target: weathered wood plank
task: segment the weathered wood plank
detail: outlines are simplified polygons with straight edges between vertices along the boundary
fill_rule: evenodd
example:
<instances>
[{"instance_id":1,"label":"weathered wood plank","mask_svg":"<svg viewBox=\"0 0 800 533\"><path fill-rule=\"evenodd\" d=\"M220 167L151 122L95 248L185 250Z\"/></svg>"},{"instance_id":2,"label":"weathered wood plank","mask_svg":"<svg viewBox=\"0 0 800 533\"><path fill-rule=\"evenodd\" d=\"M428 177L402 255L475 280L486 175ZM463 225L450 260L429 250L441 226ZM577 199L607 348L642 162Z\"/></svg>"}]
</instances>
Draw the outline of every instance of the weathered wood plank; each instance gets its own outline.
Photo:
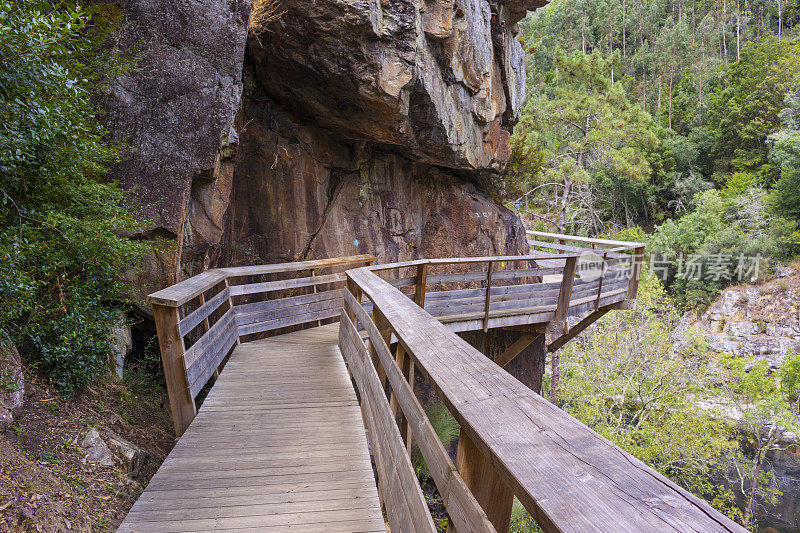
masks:
<instances>
[{"instance_id":1,"label":"weathered wood plank","mask_svg":"<svg viewBox=\"0 0 800 533\"><path fill-rule=\"evenodd\" d=\"M218 270L209 270L198 275L151 294L147 298L147 303L151 305L160 305L172 307L177 307L183 305L220 282L225 280L226 274Z\"/></svg>"},{"instance_id":2,"label":"weathered wood plank","mask_svg":"<svg viewBox=\"0 0 800 533\"><path fill-rule=\"evenodd\" d=\"M345 364L336 346L338 325L324 326L237 346L200 410L120 527L120 531L203 531L231 529L281 531L385 531L360 411Z\"/></svg>"},{"instance_id":3,"label":"weathered wood plank","mask_svg":"<svg viewBox=\"0 0 800 533\"><path fill-rule=\"evenodd\" d=\"M236 296L248 294L265 293L290 289L304 287L308 287L342 282L346 279L343 273L339 273L310 277L303 277L284 280L238 285L230 285L230 291L232 296Z\"/></svg>"},{"instance_id":4,"label":"weathered wood plank","mask_svg":"<svg viewBox=\"0 0 800 533\"><path fill-rule=\"evenodd\" d=\"M180 335L184 336L202 322L206 321L209 315L219 308L221 304L229 299L229 289L225 288L194 311L179 322L178 327Z\"/></svg>"},{"instance_id":5,"label":"weathered wood plank","mask_svg":"<svg viewBox=\"0 0 800 533\"><path fill-rule=\"evenodd\" d=\"M294 326L311 323L323 319L333 318L339 316L339 307L335 306L326 310L307 313L300 315L295 315L273 320L241 325L238 329L240 337L242 336Z\"/></svg>"},{"instance_id":6,"label":"weathered wood plank","mask_svg":"<svg viewBox=\"0 0 800 533\"><path fill-rule=\"evenodd\" d=\"M385 501L391 502L391 508L387 507L388 515L401 518L400 522L404 527L415 531L435 533L436 528L430 515L425 498L415 476L413 467L403 445L401 437L383 390L383 385L367 351L358 347L363 345L352 322L347 315L343 313L340 325L340 342L346 346L344 353L348 359L348 363L353 370L362 396L367 396L375 429L369 433L382 449L382 467L379 474L388 477L389 489L384 493ZM369 319L366 326L375 334L372 344L378 350L377 345L384 347L381 334ZM396 370L390 356L388 362ZM387 494L391 494L391 498L386 498Z\"/></svg>"},{"instance_id":7,"label":"weathered wood plank","mask_svg":"<svg viewBox=\"0 0 800 533\"><path fill-rule=\"evenodd\" d=\"M476 499L472 495L453 464L415 395L410 384L402 375L399 368L391 362L391 355L384 344L380 343L377 348L380 359L387 371L387 376L402 412L409 422L409 427L418 445L450 516L459 531L468 532L495 531ZM347 307L354 310L359 322L365 324L371 338L379 338L379 332L366 314L348 291L345 295ZM353 336L352 331L344 333Z\"/></svg>"},{"instance_id":8,"label":"weathered wood plank","mask_svg":"<svg viewBox=\"0 0 800 533\"><path fill-rule=\"evenodd\" d=\"M531 391L403 296L365 269L357 269L347 273L353 281L381 309L407 352L415 357L417 365L481 452L492 459L492 464L545 531L709 531L745 531L709 505L668 480Z\"/></svg>"}]
</instances>

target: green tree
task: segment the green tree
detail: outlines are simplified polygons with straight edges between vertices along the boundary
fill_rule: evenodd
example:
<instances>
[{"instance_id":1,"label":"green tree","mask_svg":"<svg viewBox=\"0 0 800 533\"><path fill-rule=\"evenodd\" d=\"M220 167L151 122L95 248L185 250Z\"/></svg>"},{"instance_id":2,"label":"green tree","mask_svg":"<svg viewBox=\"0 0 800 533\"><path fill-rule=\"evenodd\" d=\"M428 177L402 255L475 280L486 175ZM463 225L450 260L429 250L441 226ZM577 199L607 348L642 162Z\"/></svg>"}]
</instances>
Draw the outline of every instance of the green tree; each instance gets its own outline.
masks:
<instances>
[{"instance_id":1,"label":"green tree","mask_svg":"<svg viewBox=\"0 0 800 533\"><path fill-rule=\"evenodd\" d=\"M69 392L105 369L110 351L109 330L124 302L125 288L121 273L137 263L145 246L127 237L138 228L128 206L130 199L121 189L104 181L105 165L116 157L118 151L104 142L90 93L115 72L120 60L102 52L100 46L105 30L91 26L91 12L77 3L67 1L56 6L46 1L12 2L0 1L0 224L2 228L0 246L0 329L6 330L25 355L28 362L49 374L56 385Z\"/></svg>"},{"instance_id":2,"label":"green tree","mask_svg":"<svg viewBox=\"0 0 800 533\"><path fill-rule=\"evenodd\" d=\"M524 116L523 130L520 135L537 143L541 154L540 181L558 186L559 193L556 226L564 232L568 226L588 227L600 232L606 226L601 211L610 207L599 202L598 188L613 191L637 190L637 185L647 181L651 171L647 155L657 144L658 140L652 130L650 116L629 101L622 86L612 82L611 73L618 60L618 52L607 60L597 51L591 54L556 52L556 66L559 81L529 99ZM619 207L627 221L632 219L631 213L639 204L629 205L627 196L623 192ZM530 136L530 128L538 132L537 136Z\"/></svg>"},{"instance_id":3,"label":"green tree","mask_svg":"<svg viewBox=\"0 0 800 533\"><path fill-rule=\"evenodd\" d=\"M754 362L745 358L732 358L724 362L732 379L727 383L728 395L732 404L741 414L738 426L743 433L753 451L751 455L746 456L739 454L733 460L740 490L746 498L744 517L745 523L755 529L754 514L759 500L772 504L777 503L780 494L773 471L764 468L768 452L781 448L779 443L783 432L799 432L800 428L796 414L791 410L786 393L776 386L776 380L769 370L769 362L764 360Z\"/></svg>"},{"instance_id":4,"label":"green tree","mask_svg":"<svg viewBox=\"0 0 800 533\"><path fill-rule=\"evenodd\" d=\"M780 41L776 36L769 35L744 45L741 51L741 59L727 69L724 82L712 96L709 117L709 126L715 138L715 155L736 170L744 170L758 173L763 183L771 184L777 176L775 167L768 162L768 136L779 128L781 124L779 115L784 106L784 99L800 69L800 40L796 37Z\"/></svg>"}]
</instances>

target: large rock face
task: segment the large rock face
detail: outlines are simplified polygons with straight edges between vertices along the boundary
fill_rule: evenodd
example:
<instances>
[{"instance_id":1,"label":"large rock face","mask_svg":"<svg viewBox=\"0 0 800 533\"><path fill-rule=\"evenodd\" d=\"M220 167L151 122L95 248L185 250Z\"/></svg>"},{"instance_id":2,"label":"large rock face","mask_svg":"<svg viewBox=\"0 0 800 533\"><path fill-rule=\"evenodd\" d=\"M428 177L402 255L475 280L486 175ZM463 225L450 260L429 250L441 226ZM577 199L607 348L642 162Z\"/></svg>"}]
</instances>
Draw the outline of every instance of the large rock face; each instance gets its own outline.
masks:
<instances>
[{"instance_id":1,"label":"large rock face","mask_svg":"<svg viewBox=\"0 0 800 533\"><path fill-rule=\"evenodd\" d=\"M115 137L131 145L130 156L114 170L113 176L126 186L135 186L150 226L147 236L166 241L145 265L146 279L139 284L144 292L215 265L257 263L370 252L389 262L419 257L521 253L525 249L524 230L518 219L475 186L503 168L509 156L509 137L524 98L524 56L516 37L516 22L541 0L299 0L281 3L280 16L247 37L249 0L129 0L120 4L126 14L119 35L120 47L138 46L143 52L138 68L122 78L106 98L110 112L105 122Z\"/></svg>"},{"instance_id":2,"label":"large rock face","mask_svg":"<svg viewBox=\"0 0 800 533\"><path fill-rule=\"evenodd\" d=\"M436 167L412 161L370 143L349 142L320 128L294 122L272 104L254 98L246 106L241 120L248 125L242 132L236 166L229 231L221 261L226 264L291 261L295 259L373 253L386 262L418 257L475 255L517 252L524 243L524 232L513 214L491 201L472 184Z\"/></svg>"},{"instance_id":3,"label":"large rock face","mask_svg":"<svg viewBox=\"0 0 800 533\"><path fill-rule=\"evenodd\" d=\"M458 169L501 169L509 158L508 135L517 118L524 94L524 60L522 50L506 20L505 7L485 0L297 0L283 4L283 13L259 39L250 39L249 52L257 79L269 95L299 117L352 138L368 140L398 149L413 159Z\"/></svg>"},{"instance_id":4,"label":"large rock face","mask_svg":"<svg viewBox=\"0 0 800 533\"><path fill-rule=\"evenodd\" d=\"M102 118L113 139L126 145L126 158L112 170L112 177L125 187L134 189L134 197L143 208L141 216L148 224L148 237L163 237L173 245L167 245L160 257L149 259L150 283L167 285L175 280L181 249L173 244L182 240L193 182L213 180L219 163L218 152L229 136L241 99L241 76L249 16L251 8L249 0L115 0L122 12L119 30L112 44L124 51L133 51L138 59L134 68L117 79L102 98L107 112ZM154 274L163 274L163 279L152 279Z\"/></svg>"}]
</instances>

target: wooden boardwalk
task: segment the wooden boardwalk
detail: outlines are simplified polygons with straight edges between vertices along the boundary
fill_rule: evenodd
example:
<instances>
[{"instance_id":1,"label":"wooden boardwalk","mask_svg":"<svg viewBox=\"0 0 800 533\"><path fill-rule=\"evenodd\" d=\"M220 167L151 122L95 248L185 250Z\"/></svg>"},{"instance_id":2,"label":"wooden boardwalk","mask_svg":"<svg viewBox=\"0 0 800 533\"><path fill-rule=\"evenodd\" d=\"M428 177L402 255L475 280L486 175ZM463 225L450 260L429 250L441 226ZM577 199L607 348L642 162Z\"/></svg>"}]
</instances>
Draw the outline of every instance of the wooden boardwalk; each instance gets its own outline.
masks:
<instances>
[{"instance_id":1,"label":"wooden boardwalk","mask_svg":"<svg viewBox=\"0 0 800 533\"><path fill-rule=\"evenodd\" d=\"M385 531L361 413L348 372L337 346L339 325L333 324L238 345L196 416L117 531L128 532L264 531L309 531L368 532Z\"/></svg>"}]
</instances>

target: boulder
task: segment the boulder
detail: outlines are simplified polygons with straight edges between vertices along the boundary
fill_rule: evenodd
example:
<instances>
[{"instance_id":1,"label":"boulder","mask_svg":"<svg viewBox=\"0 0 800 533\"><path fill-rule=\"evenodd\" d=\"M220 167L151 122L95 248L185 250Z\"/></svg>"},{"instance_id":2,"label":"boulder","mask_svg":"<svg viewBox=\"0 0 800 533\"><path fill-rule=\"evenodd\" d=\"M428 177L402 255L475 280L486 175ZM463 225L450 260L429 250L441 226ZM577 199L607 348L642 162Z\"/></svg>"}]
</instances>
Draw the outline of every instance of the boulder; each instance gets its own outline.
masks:
<instances>
[{"instance_id":1,"label":"boulder","mask_svg":"<svg viewBox=\"0 0 800 533\"><path fill-rule=\"evenodd\" d=\"M24 375L22 369L21 361L18 351L4 332L0 329L0 429L10 425L13 421L13 411L22 406L24 399Z\"/></svg>"},{"instance_id":2,"label":"boulder","mask_svg":"<svg viewBox=\"0 0 800 533\"><path fill-rule=\"evenodd\" d=\"M214 182L220 161L230 154L225 149L240 102L244 49L251 4L249 0L114 0L100 5L119 26L109 45L124 51L135 51L136 65L111 84L100 100L106 112L100 115L111 139L125 146L125 158L111 169L113 180L134 191L136 203L144 207L139 216L147 223L146 237L158 241L157 251L144 263L145 271L136 280L141 289L139 296L175 280L191 194L194 182Z\"/></svg>"},{"instance_id":3,"label":"boulder","mask_svg":"<svg viewBox=\"0 0 800 533\"><path fill-rule=\"evenodd\" d=\"M84 463L88 462L101 465L107 467L115 466L114 457L106 443L102 439L98 430L91 427L84 437L80 444L82 450L84 454Z\"/></svg>"},{"instance_id":4,"label":"boulder","mask_svg":"<svg viewBox=\"0 0 800 533\"><path fill-rule=\"evenodd\" d=\"M121 463L125 471L129 476L134 477L138 474L148 457L145 451L111 431L107 431L108 446L112 452Z\"/></svg>"},{"instance_id":5,"label":"boulder","mask_svg":"<svg viewBox=\"0 0 800 533\"><path fill-rule=\"evenodd\" d=\"M524 229L518 218L485 192L510 157L510 136L525 97L524 53L517 37L517 22L525 11L544 4L541 0L302 0L281 3L280 15L247 35L250 0L116 0L123 16L113 45L141 51L139 63L112 85L103 101L108 112L102 118L113 139L128 144L127 157L112 169L112 179L134 189L148 225L144 237L157 242L156 251L147 257L138 273L129 273L139 301L149 292L212 267L371 252L386 261L442 256L514 254L526 252Z\"/></svg>"}]
</instances>

